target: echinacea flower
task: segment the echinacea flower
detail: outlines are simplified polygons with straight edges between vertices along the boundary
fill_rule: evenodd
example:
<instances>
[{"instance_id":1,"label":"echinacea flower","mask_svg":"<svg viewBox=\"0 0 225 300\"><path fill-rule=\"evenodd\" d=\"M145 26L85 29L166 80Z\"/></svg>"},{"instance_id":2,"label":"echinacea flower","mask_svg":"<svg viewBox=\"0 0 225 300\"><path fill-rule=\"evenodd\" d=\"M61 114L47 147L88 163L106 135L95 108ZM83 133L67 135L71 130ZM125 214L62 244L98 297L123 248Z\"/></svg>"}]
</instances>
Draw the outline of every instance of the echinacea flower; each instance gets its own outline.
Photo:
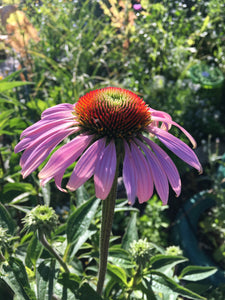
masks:
<instances>
[{"instance_id":1,"label":"echinacea flower","mask_svg":"<svg viewBox=\"0 0 225 300\"><path fill-rule=\"evenodd\" d=\"M57 188L62 191L67 191L60 186L66 169L73 163L77 161L66 187L73 192L94 175L94 181L96 196L101 199L105 200L111 189L115 175L118 157L122 154L122 175L129 203L134 204L136 196L141 204L148 200L152 195L155 187L163 203L167 203L169 191L169 182L178 197L181 190L181 181L177 168L166 152L151 139L155 137L180 158L200 172L201 166L195 153L189 146L168 132L172 125L178 127L188 138L195 148L195 140L185 129L173 121L170 115L164 112L155 110L149 107L142 99L132 92L121 88L109 87L89 92L80 98L76 104L63 103L47 109L42 114L41 120L24 130L21 136L21 140L14 149L16 153L25 150L20 161L24 178L40 166L54 149L59 144L70 135L76 135L73 139L62 146L52 154L47 163L39 173L39 177L42 185L54 178Z\"/></svg>"}]
</instances>

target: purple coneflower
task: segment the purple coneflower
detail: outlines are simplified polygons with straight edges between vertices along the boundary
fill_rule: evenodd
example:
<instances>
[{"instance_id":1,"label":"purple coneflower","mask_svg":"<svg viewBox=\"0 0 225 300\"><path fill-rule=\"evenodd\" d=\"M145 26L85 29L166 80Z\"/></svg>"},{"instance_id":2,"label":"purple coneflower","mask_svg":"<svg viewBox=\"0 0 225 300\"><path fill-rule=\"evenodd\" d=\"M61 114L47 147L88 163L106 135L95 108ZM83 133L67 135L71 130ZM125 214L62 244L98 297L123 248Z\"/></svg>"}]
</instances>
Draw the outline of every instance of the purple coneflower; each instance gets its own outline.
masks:
<instances>
[{"instance_id":1,"label":"purple coneflower","mask_svg":"<svg viewBox=\"0 0 225 300\"><path fill-rule=\"evenodd\" d=\"M115 175L118 157L122 152L123 178L129 203L134 204L136 195L140 203L147 201L152 195L155 187L163 203L167 204L169 189L169 184L178 196L181 190L181 183L179 174L175 165L167 153L151 140L155 137L180 158L191 166L201 172L201 166L197 157L191 148L182 141L168 132L173 124L179 128L189 139L195 148L195 140L185 129L173 121L167 113L150 108L142 99L132 92L121 88L109 87L89 92L81 97L76 104L69 104L63 103L47 109L42 114L41 120L24 130L21 136L21 140L15 148L15 153L25 150L21 158L20 164L22 168L22 174L24 178L40 166L58 144L70 135L75 134L74 138L54 152L39 174L42 186L53 178L60 191L67 191L60 186L66 169L73 163L77 161L66 187L73 192L94 175L95 192L97 197L104 200L108 195L111 189Z\"/></svg>"}]
</instances>

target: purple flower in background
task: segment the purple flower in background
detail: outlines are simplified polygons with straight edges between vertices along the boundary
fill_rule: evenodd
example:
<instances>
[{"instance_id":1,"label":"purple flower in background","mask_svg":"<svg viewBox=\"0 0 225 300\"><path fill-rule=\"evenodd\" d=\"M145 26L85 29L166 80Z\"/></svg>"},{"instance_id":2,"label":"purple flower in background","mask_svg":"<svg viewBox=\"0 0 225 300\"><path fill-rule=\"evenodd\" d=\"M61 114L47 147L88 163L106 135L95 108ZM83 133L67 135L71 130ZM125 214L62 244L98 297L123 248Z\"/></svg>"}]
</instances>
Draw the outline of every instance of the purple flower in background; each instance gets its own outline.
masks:
<instances>
[{"instance_id":1,"label":"purple flower in background","mask_svg":"<svg viewBox=\"0 0 225 300\"><path fill-rule=\"evenodd\" d=\"M192 149L181 140L169 133L170 128L174 125L180 129L189 139L195 148L195 140L185 129L173 121L170 115L165 112L152 109L139 97L132 92L121 88L109 87L104 89L94 90L84 95L74 104L63 103L47 109L42 114L41 120L24 130L21 136L21 140L14 149L16 153L25 150L20 161L24 178L40 166L56 147L66 138L70 135L76 135L73 139L60 147L51 155L47 163L38 174L42 185L54 178L57 188L62 191L66 191L61 186L62 179L66 170L72 163L77 162L66 186L69 190L74 191L94 175L95 192L97 197L104 200L110 192L114 180L118 156L122 155L121 163L123 179L129 203L134 204L136 196L141 204L151 198L155 187L163 203L167 204L169 191L169 182L178 197L181 191L181 181L177 168L166 152L151 139L155 137L180 158L188 164L201 172L201 166L197 157Z\"/></svg>"},{"instance_id":2,"label":"purple flower in background","mask_svg":"<svg viewBox=\"0 0 225 300\"><path fill-rule=\"evenodd\" d=\"M133 6L134 10L138 10L137 11L142 9L142 8L141 4L134 4Z\"/></svg>"}]
</instances>

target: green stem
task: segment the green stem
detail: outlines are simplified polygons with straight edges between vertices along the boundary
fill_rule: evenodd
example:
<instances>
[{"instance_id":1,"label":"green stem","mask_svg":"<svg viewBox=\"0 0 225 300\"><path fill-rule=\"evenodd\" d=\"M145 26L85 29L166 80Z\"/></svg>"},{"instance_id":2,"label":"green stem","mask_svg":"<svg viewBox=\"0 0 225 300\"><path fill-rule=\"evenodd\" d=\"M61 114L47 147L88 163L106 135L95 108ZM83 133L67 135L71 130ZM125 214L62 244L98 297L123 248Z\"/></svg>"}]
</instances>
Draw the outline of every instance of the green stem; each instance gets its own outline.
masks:
<instances>
[{"instance_id":1,"label":"green stem","mask_svg":"<svg viewBox=\"0 0 225 300\"><path fill-rule=\"evenodd\" d=\"M47 240L45 234L40 232L39 233L39 239L44 247L53 255L65 271L66 273L70 273L70 272L67 265L63 260L59 254L54 250Z\"/></svg>"},{"instance_id":2,"label":"green stem","mask_svg":"<svg viewBox=\"0 0 225 300\"><path fill-rule=\"evenodd\" d=\"M117 186L117 181L119 170L119 160L117 156L117 167L115 176L113 184L110 192L108 196L105 200L102 201L102 219L100 237L100 241L99 246L100 250L99 257L99 271L98 273L97 292L100 296L101 295L104 283L107 267L108 252L109 244L110 237L113 220L115 204L116 200Z\"/></svg>"}]
</instances>

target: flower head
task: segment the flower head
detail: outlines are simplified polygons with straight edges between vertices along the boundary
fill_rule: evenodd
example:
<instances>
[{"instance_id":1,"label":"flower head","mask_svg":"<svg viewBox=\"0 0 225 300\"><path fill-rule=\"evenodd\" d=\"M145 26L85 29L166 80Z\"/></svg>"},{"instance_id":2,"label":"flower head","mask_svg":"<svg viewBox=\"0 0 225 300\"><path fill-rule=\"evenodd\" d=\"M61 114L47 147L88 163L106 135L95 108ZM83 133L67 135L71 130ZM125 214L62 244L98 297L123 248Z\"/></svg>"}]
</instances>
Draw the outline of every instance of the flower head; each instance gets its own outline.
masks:
<instances>
[{"instance_id":1,"label":"flower head","mask_svg":"<svg viewBox=\"0 0 225 300\"><path fill-rule=\"evenodd\" d=\"M123 178L129 203L134 204L136 195L140 203L147 201L152 195L155 187L163 203L167 204L169 189L169 183L178 196L181 190L181 183L179 174L175 165L166 152L149 138L155 137L180 158L201 172L201 166L196 155L190 147L168 132L172 125L178 127L189 139L195 148L195 140L185 129L173 121L170 115L164 112L152 109L140 98L132 92L121 88L110 87L92 91L83 96L74 104L60 104L43 111L41 120L24 130L21 136L21 140L15 148L15 153L25 150L20 161L24 178L40 166L60 142L70 135L75 134L75 137L52 154L44 168L40 171L39 176L42 185L54 178L57 187L62 191L67 191L61 187L62 178L66 170L73 162L77 161L76 165L67 184L69 190L74 191L94 175L94 180L96 196L104 200L108 195L111 189L115 174L118 157L122 154Z\"/></svg>"},{"instance_id":2,"label":"flower head","mask_svg":"<svg viewBox=\"0 0 225 300\"><path fill-rule=\"evenodd\" d=\"M130 252L133 259L136 263L136 264L142 268L145 268L148 263L149 263L150 259L153 255L154 251L154 248L152 244L146 241L148 240L144 239L140 239L137 241L133 241L130 245Z\"/></svg>"},{"instance_id":3,"label":"flower head","mask_svg":"<svg viewBox=\"0 0 225 300\"><path fill-rule=\"evenodd\" d=\"M29 230L35 231L38 230L47 235L50 235L51 231L55 229L57 224L58 218L56 214L52 208L45 205L38 205L29 212L27 214L24 218L23 221L25 223L25 227Z\"/></svg>"}]
</instances>

